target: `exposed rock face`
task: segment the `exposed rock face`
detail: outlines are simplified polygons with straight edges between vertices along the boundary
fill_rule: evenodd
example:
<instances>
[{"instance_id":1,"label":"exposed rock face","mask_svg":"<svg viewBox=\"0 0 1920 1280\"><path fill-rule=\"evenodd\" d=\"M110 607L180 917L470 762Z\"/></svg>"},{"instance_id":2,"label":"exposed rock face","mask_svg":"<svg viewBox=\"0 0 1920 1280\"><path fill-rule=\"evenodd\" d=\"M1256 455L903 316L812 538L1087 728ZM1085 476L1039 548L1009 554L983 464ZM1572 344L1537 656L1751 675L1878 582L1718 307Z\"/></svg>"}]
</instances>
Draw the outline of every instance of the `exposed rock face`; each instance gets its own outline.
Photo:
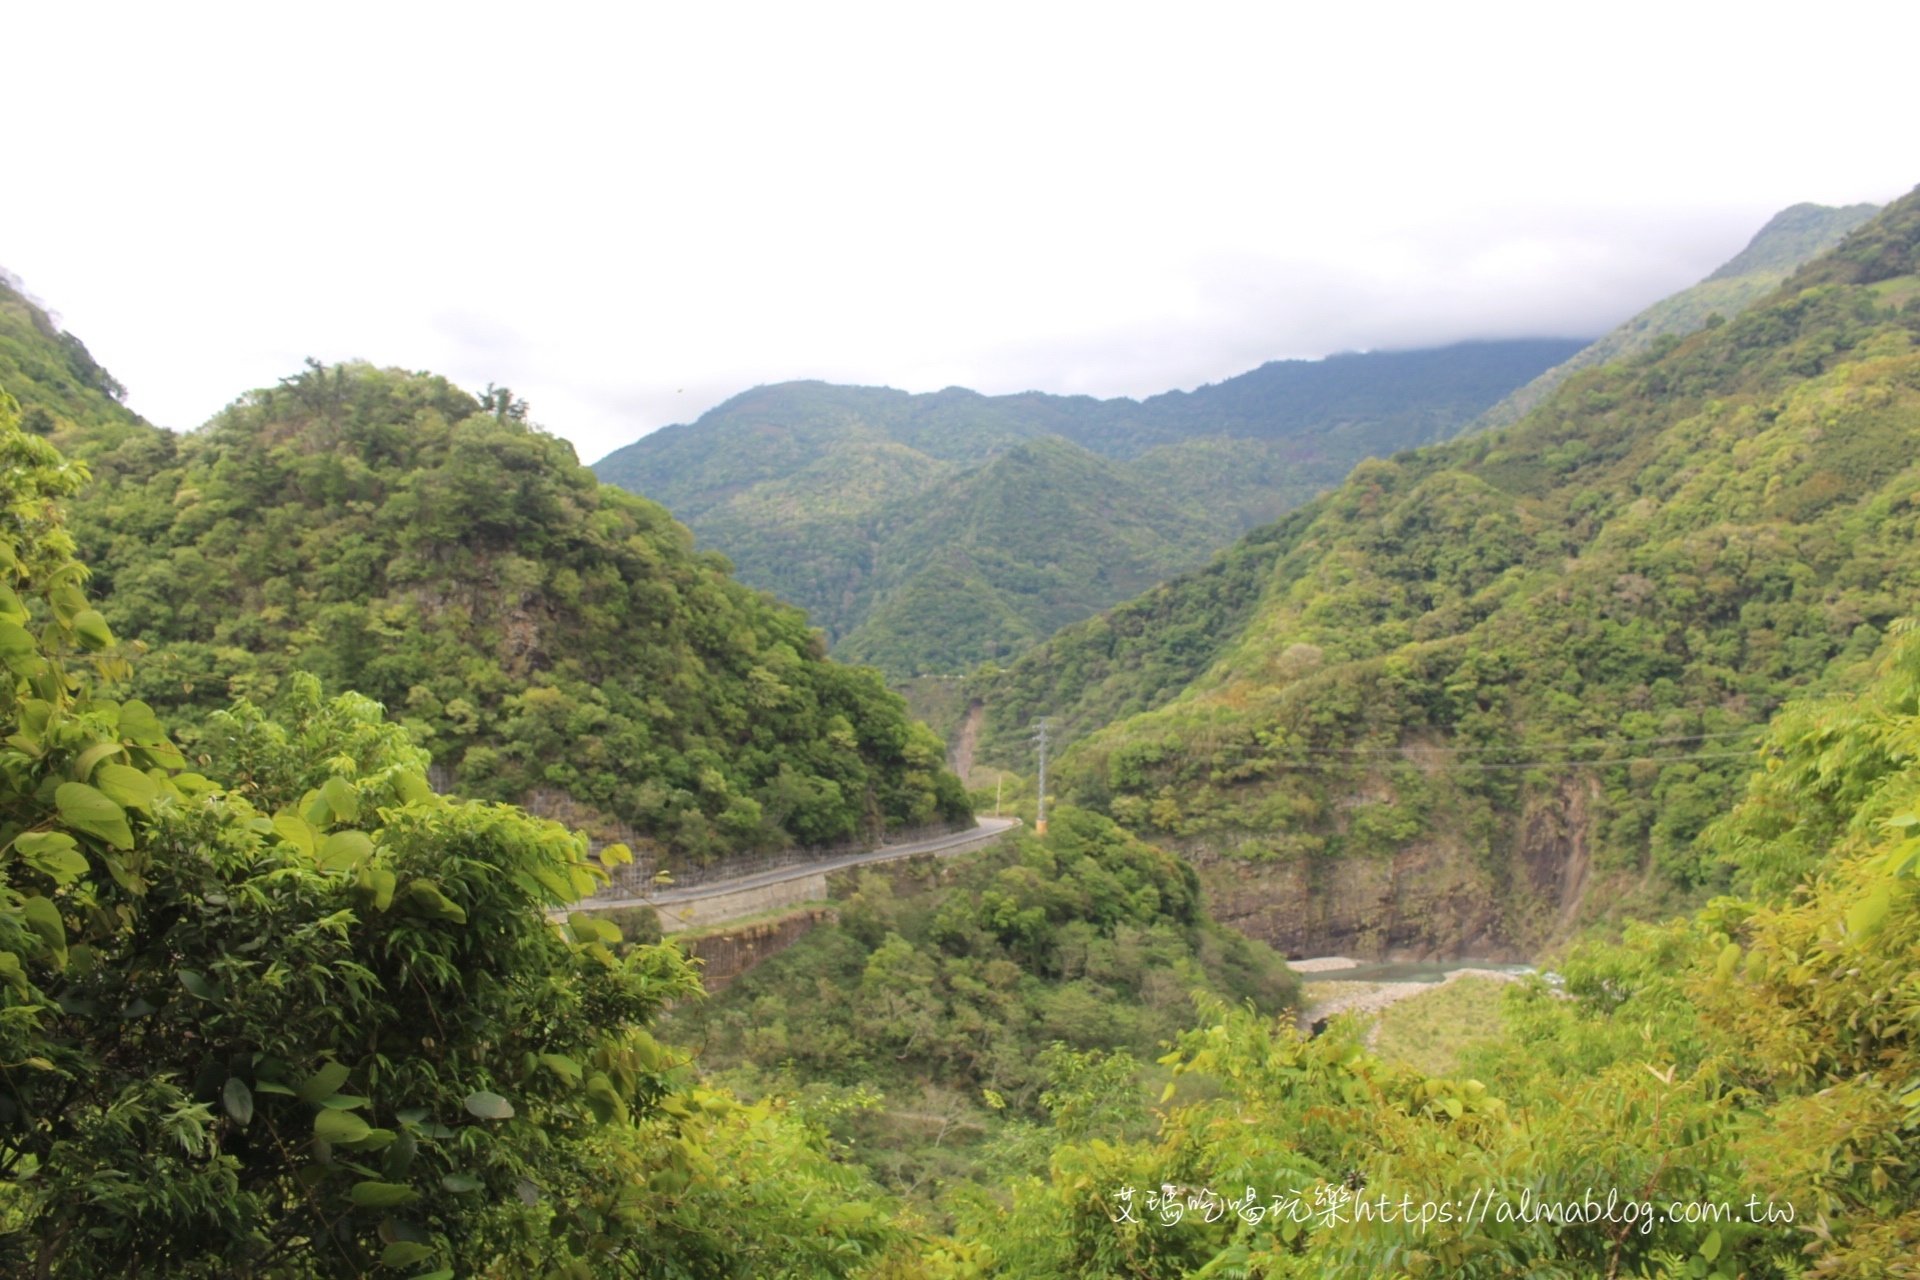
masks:
<instances>
[{"instance_id":1,"label":"exposed rock face","mask_svg":"<svg viewBox=\"0 0 1920 1280\"><path fill-rule=\"evenodd\" d=\"M703 962L702 980L709 993L722 989L733 979L768 958L790 947L820 923L838 921L838 908L822 905L791 912L777 917L687 938L681 943L689 955Z\"/></svg>"},{"instance_id":2,"label":"exposed rock face","mask_svg":"<svg viewBox=\"0 0 1920 1280\"><path fill-rule=\"evenodd\" d=\"M1400 960L1472 958L1516 962L1530 959L1543 946L1567 935L1581 915L1590 876L1589 825L1590 779L1576 777L1563 786L1552 802L1534 807L1521 817L1508 851L1474 850L1464 838L1443 834L1406 846L1392 857L1323 860L1306 857L1260 862L1224 856L1201 841L1182 850L1199 870L1215 917L1295 958L1328 955Z\"/></svg>"}]
</instances>

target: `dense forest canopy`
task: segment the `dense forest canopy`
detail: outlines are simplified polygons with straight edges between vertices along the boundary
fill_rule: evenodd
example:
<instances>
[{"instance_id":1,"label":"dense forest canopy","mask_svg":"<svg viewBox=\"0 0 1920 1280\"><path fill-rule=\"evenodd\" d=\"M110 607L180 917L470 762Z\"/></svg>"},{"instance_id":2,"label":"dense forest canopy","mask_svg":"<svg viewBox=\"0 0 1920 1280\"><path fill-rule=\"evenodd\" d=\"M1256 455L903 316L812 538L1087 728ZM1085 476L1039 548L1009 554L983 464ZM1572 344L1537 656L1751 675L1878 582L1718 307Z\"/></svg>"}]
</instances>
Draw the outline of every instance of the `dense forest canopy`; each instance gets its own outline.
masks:
<instances>
[{"instance_id":1,"label":"dense forest canopy","mask_svg":"<svg viewBox=\"0 0 1920 1280\"><path fill-rule=\"evenodd\" d=\"M987 758L1018 763L1028 720L1047 712L1088 735L1061 762L1062 789L1144 834L1219 853L1320 865L1425 846L1462 850L1478 891L1506 902L1505 937L1537 941L1563 920L1570 851L1527 846L1543 811L1578 831L1590 858L1576 886L1594 908L1637 911L1722 883L1724 870L1700 855L1694 836L1730 802L1755 732L1790 695L1847 679L1914 599L1920 416L1920 281L1911 263L1920 197L1902 199L1760 306L1684 340L1668 338L1637 359L1573 378L1517 427L1362 464L1341 488L1246 540L1221 562L1076 629L972 685L988 706Z\"/></svg>"},{"instance_id":2,"label":"dense forest canopy","mask_svg":"<svg viewBox=\"0 0 1920 1280\"><path fill-rule=\"evenodd\" d=\"M802 614L732 580L726 560L693 549L689 535L658 505L597 482L565 443L525 421L525 407L503 391L476 398L438 377L359 365L315 367L240 399L201 430L183 436L150 427L120 406L104 373L32 303L12 291L0 298L0 345L32 425L91 467L92 481L71 502L71 527L106 618L150 650L128 687L192 736L207 714L238 694L271 704L298 670L379 699L469 794L516 801L535 791L563 792L586 811L628 824L662 854L703 859L747 849L838 841L967 816L965 795L943 767L943 749L872 672L829 661Z\"/></svg>"},{"instance_id":3,"label":"dense forest canopy","mask_svg":"<svg viewBox=\"0 0 1920 1280\"><path fill-rule=\"evenodd\" d=\"M676 1009L662 1034L703 1046L703 1065L742 1090L814 1089L887 1099L886 1109L854 1113L844 1124L859 1156L890 1186L944 1206L1007 1173L1005 1147L1050 1113L1047 1096L1084 1055L1150 1062L1165 1041L1196 1023L1195 990L1272 1015L1294 1004L1298 983L1272 951L1209 919L1191 867L1096 815L1067 808L1054 812L1045 837L1022 832L981 855L924 869L865 873L829 922L702 1004Z\"/></svg>"},{"instance_id":4,"label":"dense forest canopy","mask_svg":"<svg viewBox=\"0 0 1920 1280\"><path fill-rule=\"evenodd\" d=\"M1524 1276L1896 1280L1920 1258L1920 581L1920 190L1740 314L1572 378L1514 427L1382 458L1195 571L974 678L1005 760L1032 713L1056 714L1069 741L1051 827L973 854L857 874L803 940L708 1001L680 946L635 940L579 903L632 855L493 799L562 786L685 853L712 853L965 813L965 797L875 672L834 665L800 614L740 585L656 504L601 486L507 394L364 365L309 368L182 439L141 423L84 349L9 285L1 293L0 479L0 1272L43 1277L539 1277L1178 1280ZM1551 971L1511 983L1494 1033L1423 1065L1357 1013L1302 1030L1295 976L1224 921L1213 888L1263 865L1303 865L1308 899L1340 874L1421 847L1452 849ZM453 766L468 797L435 793L434 763Z\"/></svg>"},{"instance_id":5,"label":"dense forest canopy","mask_svg":"<svg viewBox=\"0 0 1920 1280\"><path fill-rule=\"evenodd\" d=\"M297 678L277 721L244 702L208 718L197 772L147 702L106 696L145 658L90 606L61 509L87 475L21 426L13 400L0 394L0 718L0 1273L25 1277L357 1277L383 1272L449 1280L453 1275L846 1275L893 1237L869 1179L831 1159L822 1134L778 1102L745 1107L705 1087L645 1030L665 1003L699 989L674 947L620 948L618 932L577 913L558 929L547 918L605 881L621 850L589 862L585 838L506 806L447 800L427 785L427 754L360 694L323 699L312 676Z\"/></svg>"},{"instance_id":6,"label":"dense forest canopy","mask_svg":"<svg viewBox=\"0 0 1920 1280\"><path fill-rule=\"evenodd\" d=\"M1578 347L1579 343L1532 339L1275 362L1218 384L1137 401L1028 394L990 397L957 388L922 396L881 388L791 382L742 393L690 424L658 430L594 465L601 478L664 502L709 545L732 557L743 579L802 605L826 631L837 655L878 665L895 677L958 672L985 659L1007 659L1057 630L1198 563L1236 536L1335 483L1362 457L1448 438L1495 399Z\"/></svg>"},{"instance_id":7,"label":"dense forest canopy","mask_svg":"<svg viewBox=\"0 0 1920 1280\"><path fill-rule=\"evenodd\" d=\"M1920 636L1907 619L1875 658L1863 693L1793 702L1765 737L1763 758L1701 840L1702 856L1725 859L1748 894L1719 899L1691 916L1578 945L1560 964L1564 987L1535 978L1507 996L1507 1034L1472 1051L1462 1071L1440 1078L1370 1053L1363 1021L1343 1021L1318 1038L1222 1004L1163 1061L1200 1096L1166 1095L1153 1136L1114 1140L1112 1123L1090 1133L1059 1117L1042 1170L1011 1185L1010 1202L979 1199L935 1258L940 1276L1200 1277L1563 1276L1747 1277L1751 1280L1908 1276L1920 1251L1920 1181L1912 1149L1920 1111ZM1131 1081L1112 1076L1075 1098L1078 1113L1127 1107Z\"/></svg>"}]
</instances>

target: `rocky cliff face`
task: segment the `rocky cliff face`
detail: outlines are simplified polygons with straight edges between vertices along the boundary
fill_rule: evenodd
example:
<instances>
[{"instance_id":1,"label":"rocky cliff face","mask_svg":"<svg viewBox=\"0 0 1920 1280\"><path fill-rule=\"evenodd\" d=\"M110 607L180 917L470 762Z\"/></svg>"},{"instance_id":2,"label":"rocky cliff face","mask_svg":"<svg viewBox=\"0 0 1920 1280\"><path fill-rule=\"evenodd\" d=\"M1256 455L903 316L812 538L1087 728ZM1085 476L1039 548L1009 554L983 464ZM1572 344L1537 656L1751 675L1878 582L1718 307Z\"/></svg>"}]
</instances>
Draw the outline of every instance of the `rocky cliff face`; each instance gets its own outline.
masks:
<instances>
[{"instance_id":1,"label":"rocky cliff face","mask_svg":"<svg viewBox=\"0 0 1920 1280\"><path fill-rule=\"evenodd\" d=\"M1590 833L1594 781L1584 777L1571 780L1523 814L1511 839L1494 848L1457 833L1443 833L1406 845L1388 857L1325 859L1304 856L1257 861L1226 855L1205 841L1185 842L1181 851L1198 867L1213 916L1293 958L1334 955L1386 960L1438 960L1472 958L1521 963L1570 934L1583 917L1594 882Z\"/></svg>"}]
</instances>

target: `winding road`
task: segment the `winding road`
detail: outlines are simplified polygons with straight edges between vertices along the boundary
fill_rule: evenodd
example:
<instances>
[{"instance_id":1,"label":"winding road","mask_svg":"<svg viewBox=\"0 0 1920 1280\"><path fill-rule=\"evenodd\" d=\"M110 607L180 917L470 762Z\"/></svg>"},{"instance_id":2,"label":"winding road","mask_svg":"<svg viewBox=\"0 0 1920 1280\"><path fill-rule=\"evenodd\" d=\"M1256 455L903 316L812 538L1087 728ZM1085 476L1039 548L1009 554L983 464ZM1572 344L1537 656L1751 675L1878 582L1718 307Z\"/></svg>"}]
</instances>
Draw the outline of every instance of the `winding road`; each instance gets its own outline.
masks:
<instances>
[{"instance_id":1,"label":"winding road","mask_svg":"<svg viewBox=\"0 0 1920 1280\"><path fill-rule=\"evenodd\" d=\"M838 855L739 877L676 889L668 887L650 895L615 899L593 899L581 905L583 909L630 907L634 906L681 907L705 900L733 895L741 895L790 881L829 874L852 867L888 862L928 854L944 856L986 846L1021 824L1019 818L980 817L973 828L928 839Z\"/></svg>"}]
</instances>

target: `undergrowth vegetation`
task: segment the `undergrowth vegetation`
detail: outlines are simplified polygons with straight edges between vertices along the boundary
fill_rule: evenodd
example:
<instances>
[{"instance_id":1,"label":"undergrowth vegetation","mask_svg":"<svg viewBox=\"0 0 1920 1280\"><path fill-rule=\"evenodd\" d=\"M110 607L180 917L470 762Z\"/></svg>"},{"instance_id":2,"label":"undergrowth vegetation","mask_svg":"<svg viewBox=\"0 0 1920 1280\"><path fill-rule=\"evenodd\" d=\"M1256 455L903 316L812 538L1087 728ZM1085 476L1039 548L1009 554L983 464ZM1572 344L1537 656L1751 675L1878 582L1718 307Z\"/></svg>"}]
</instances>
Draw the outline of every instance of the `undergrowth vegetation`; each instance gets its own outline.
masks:
<instances>
[{"instance_id":1,"label":"undergrowth vegetation","mask_svg":"<svg viewBox=\"0 0 1920 1280\"><path fill-rule=\"evenodd\" d=\"M663 507L596 482L565 442L528 424L525 407L502 390L477 398L434 376L351 365L318 367L242 398L195 434L75 425L58 434L91 465L94 481L72 503L72 527L108 620L149 648L125 689L171 718L191 741L208 715L237 695L272 707L299 670L380 700L468 795L517 802L536 792L561 792L588 811L630 824L657 852L697 860L793 844L823 844L969 816L963 789L944 769L942 743L914 721L874 672L830 662L803 615L733 581L723 558L699 551Z\"/></svg>"},{"instance_id":2,"label":"undergrowth vegetation","mask_svg":"<svg viewBox=\"0 0 1920 1280\"><path fill-rule=\"evenodd\" d=\"M1270 1013L1291 1006L1297 990L1292 975L1269 949L1207 919L1193 871L1181 860L1140 842L1100 816L1065 808L1051 816L1047 835L1020 834L990 850L906 873L865 872L831 923L736 980L719 997L674 1012L669 1034L701 1049L702 1066L745 1090L817 1086L865 1093L876 1105L847 1111L843 1129L895 1185L941 1194L945 1184L991 1174L992 1154L978 1149L1006 1131L1006 1121L1044 1118L1044 1099L1075 1054L1121 1052L1144 1062L1195 1019L1195 990Z\"/></svg>"},{"instance_id":3,"label":"undergrowth vegetation","mask_svg":"<svg viewBox=\"0 0 1920 1280\"><path fill-rule=\"evenodd\" d=\"M140 656L89 602L59 507L86 475L20 426L11 400L0 395L0 717L0 1273L17 1277L478 1275L845 1275L887 1245L894 1231L863 1174L830 1158L823 1135L776 1100L748 1106L706 1087L645 1029L665 1004L699 990L688 963L672 946L609 950L609 930L578 914L561 927L546 918L606 881L583 837L500 804L450 801L427 786L425 753L363 696L323 700L311 675L296 680L279 721L244 702L208 720L202 769L194 772L150 705L102 692L127 685Z\"/></svg>"}]
</instances>

